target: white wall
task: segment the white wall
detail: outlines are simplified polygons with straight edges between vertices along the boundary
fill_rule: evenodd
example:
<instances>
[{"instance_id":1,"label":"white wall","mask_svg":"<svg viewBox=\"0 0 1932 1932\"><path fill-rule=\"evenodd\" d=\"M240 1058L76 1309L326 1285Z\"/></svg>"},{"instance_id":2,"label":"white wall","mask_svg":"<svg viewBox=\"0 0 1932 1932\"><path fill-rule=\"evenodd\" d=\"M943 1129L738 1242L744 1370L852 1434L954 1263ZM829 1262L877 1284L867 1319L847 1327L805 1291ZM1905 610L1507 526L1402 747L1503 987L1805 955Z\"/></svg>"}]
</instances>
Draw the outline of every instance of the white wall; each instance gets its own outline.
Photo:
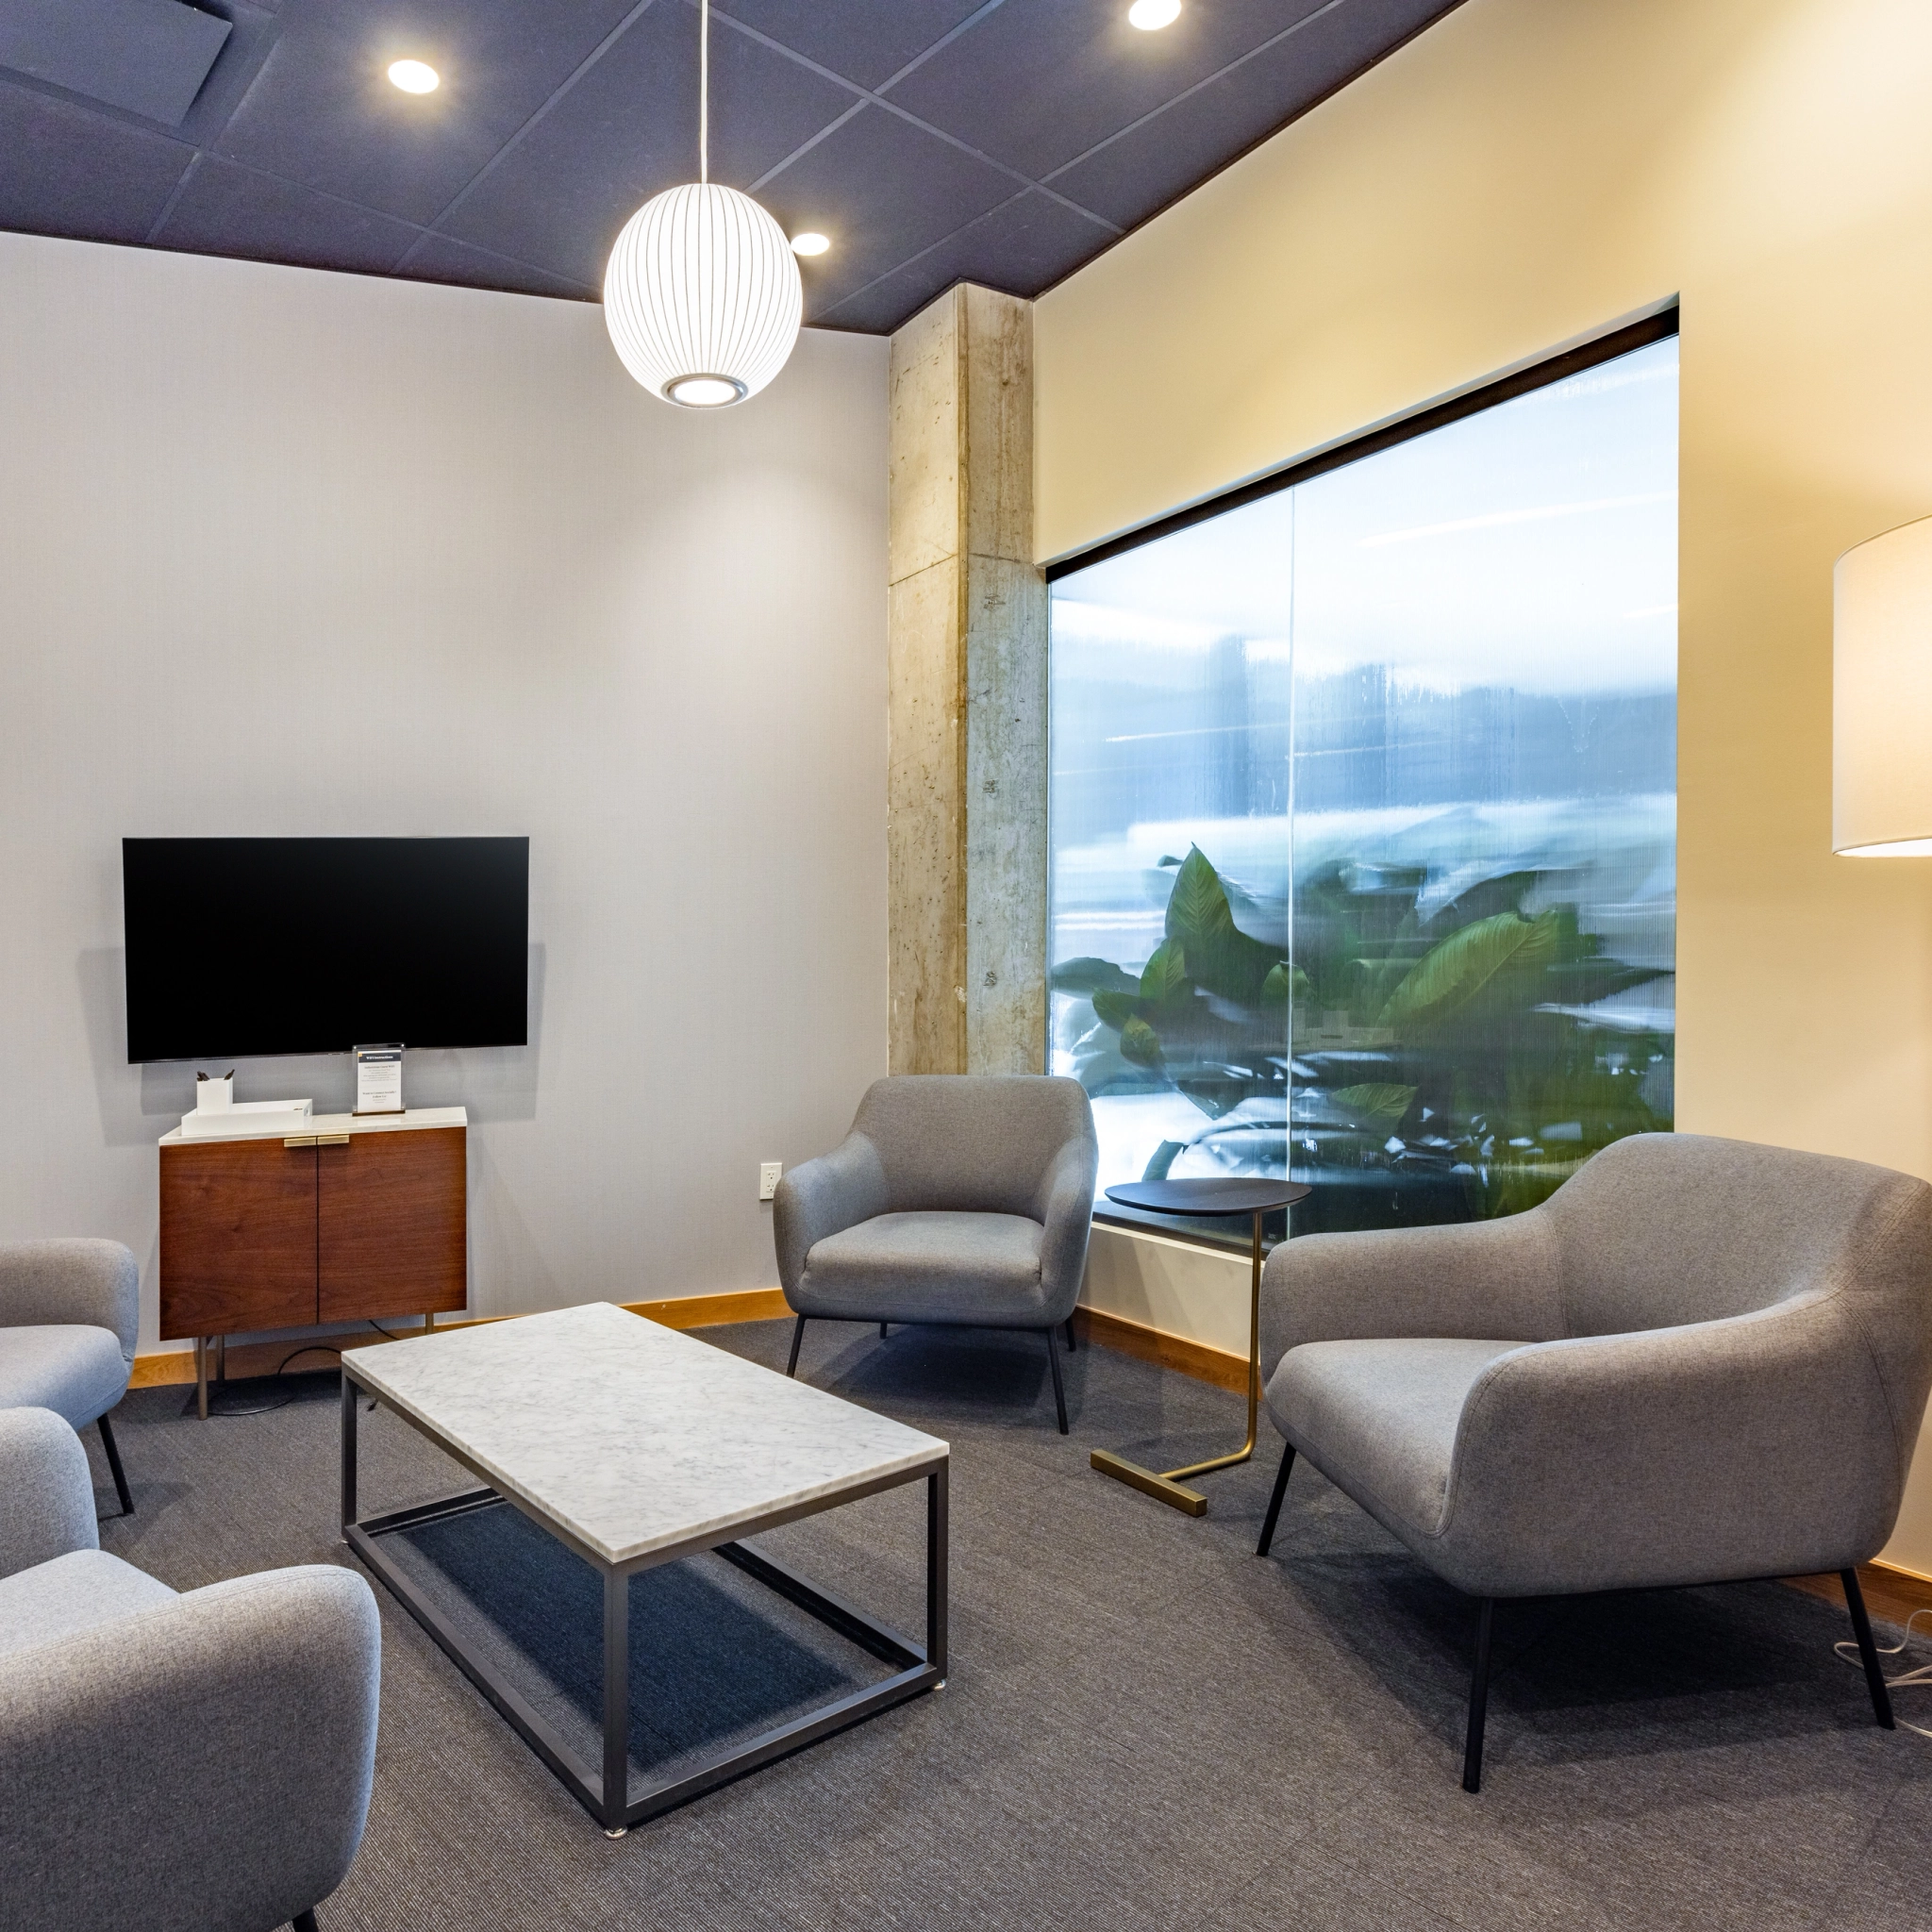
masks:
<instances>
[{"instance_id":1,"label":"white wall","mask_svg":"<svg viewBox=\"0 0 1932 1932\"><path fill-rule=\"evenodd\" d=\"M156 1343L156 1141L192 1102L193 1068L125 1063L118 840L137 834L528 834L532 841L533 1019L527 1049L412 1055L406 1099L470 1107L472 1308L486 1314L772 1285L771 1211L755 1201L758 1160L797 1161L835 1141L886 1058L885 341L811 332L765 394L715 419L675 413L624 375L592 306L0 234L0 1239L86 1232L126 1241L143 1264L143 1347ZM240 1098L312 1094L319 1108L351 1104L347 1059L241 1062Z\"/></svg>"}]
</instances>

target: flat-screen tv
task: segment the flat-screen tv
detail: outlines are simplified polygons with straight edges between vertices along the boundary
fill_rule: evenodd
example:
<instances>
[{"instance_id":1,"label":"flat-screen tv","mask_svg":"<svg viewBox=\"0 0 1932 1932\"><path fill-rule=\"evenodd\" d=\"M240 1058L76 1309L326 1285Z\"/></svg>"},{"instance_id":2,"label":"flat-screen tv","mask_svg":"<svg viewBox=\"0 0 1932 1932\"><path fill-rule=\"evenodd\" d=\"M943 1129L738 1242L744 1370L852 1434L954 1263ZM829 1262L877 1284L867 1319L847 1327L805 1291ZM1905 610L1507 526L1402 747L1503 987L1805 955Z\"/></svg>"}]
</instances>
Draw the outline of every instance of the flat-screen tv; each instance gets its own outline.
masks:
<instances>
[{"instance_id":1,"label":"flat-screen tv","mask_svg":"<svg viewBox=\"0 0 1932 1932\"><path fill-rule=\"evenodd\" d=\"M528 839L475 838L130 838L123 841L128 1054L131 1062L346 1051L359 1043L398 1041L411 1048L525 1044L527 1031Z\"/></svg>"}]
</instances>

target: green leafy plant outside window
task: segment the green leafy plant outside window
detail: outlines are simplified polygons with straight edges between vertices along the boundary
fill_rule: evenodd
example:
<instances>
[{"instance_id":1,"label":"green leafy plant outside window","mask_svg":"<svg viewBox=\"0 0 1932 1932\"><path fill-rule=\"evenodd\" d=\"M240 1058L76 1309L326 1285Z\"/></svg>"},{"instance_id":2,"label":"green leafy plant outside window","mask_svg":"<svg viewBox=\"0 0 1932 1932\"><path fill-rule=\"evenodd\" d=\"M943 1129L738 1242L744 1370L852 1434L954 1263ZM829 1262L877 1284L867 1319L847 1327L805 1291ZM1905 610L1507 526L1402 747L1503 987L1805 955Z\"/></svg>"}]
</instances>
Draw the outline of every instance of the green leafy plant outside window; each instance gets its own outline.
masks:
<instances>
[{"instance_id":1,"label":"green leafy plant outside window","mask_svg":"<svg viewBox=\"0 0 1932 1932\"><path fill-rule=\"evenodd\" d=\"M1296 886L1293 955L1241 930L1228 883L1198 846L1160 863L1173 872L1160 942L1139 970L1095 958L1068 959L1053 971L1053 990L1090 1004L1091 1025L1075 1021L1074 1072L1091 1096L1172 1090L1198 1108L1207 1124L1190 1141L1164 1141L1147 1166L1147 1177L1165 1175L1185 1154L1190 1170L1290 1174L1317 1190L1296 1231L1498 1216L1536 1205L1598 1148L1627 1134L1670 1128L1674 1038L1669 1026L1641 1004L1614 1003L1664 974L1606 956L1598 936L1579 930L1577 905L1550 895L1555 879L1530 870L1486 878L1431 912L1423 910L1424 868L1328 865Z\"/></svg>"}]
</instances>

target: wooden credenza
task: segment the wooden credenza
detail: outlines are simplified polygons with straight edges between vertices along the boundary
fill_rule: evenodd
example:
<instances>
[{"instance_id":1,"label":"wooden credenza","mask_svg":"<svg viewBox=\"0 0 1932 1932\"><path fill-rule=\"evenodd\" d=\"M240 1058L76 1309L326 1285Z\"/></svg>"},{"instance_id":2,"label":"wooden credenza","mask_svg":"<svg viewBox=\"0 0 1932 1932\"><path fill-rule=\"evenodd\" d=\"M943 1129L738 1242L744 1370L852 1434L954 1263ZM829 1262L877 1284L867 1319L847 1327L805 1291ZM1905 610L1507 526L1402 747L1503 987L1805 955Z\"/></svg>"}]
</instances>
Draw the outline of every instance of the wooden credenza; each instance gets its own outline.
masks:
<instances>
[{"instance_id":1,"label":"wooden credenza","mask_svg":"<svg viewBox=\"0 0 1932 1932\"><path fill-rule=\"evenodd\" d=\"M317 1116L302 1135L185 1140L177 1128L159 1146L159 1291L161 1334L194 1338L204 1414L206 1410L206 1341L233 1333L458 1310L467 1303L465 1108L414 1109L395 1117Z\"/></svg>"}]
</instances>

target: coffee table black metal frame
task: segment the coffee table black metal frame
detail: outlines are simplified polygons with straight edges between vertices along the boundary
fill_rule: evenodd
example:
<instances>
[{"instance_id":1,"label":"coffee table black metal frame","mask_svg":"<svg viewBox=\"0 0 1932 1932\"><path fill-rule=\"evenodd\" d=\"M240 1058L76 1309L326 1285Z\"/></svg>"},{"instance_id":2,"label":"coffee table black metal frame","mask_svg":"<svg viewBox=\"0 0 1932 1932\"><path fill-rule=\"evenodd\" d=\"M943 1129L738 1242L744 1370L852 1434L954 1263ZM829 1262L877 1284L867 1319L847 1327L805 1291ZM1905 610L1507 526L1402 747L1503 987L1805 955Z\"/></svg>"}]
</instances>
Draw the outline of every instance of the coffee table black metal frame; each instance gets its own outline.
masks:
<instances>
[{"instance_id":1,"label":"coffee table black metal frame","mask_svg":"<svg viewBox=\"0 0 1932 1932\"><path fill-rule=\"evenodd\" d=\"M1241 1464L1252 1457L1257 1440L1259 1375L1258 1305L1263 1261L1263 1220L1267 1213L1293 1206L1313 1191L1307 1185L1261 1177L1205 1176L1119 1184L1105 1191L1109 1201L1137 1211L1205 1218L1247 1215L1252 1219L1250 1336L1246 1381L1247 1430L1244 1444L1234 1452L1165 1472L1154 1472L1108 1451L1092 1450L1090 1466L1190 1515L1198 1516L1208 1511L1208 1497L1178 1480Z\"/></svg>"},{"instance_id":2,"label":"coffee table black metal frame","mask_svg":"<svg viewBox=\"0 0 1932 1932\"><path fill-rule=\"evenodd\" d=\"M910 1469L647 1553L614 1565L514 1493L490 1487L364 1521L357 1521L358 1398L381 1396L356 1382L351 1359L344 1362L341 1383L341 1529L347 1543L611 1836L904 1701L944 1686L946 1670L949 1457L943 1454ZM718 1748L673 1779L633 1790L629 1777L629 1577L640 1571L709 1550L894 1669L893 1674L744 1741ZM380 1537L508 1503L597 1570L603 1581L604 1661L602 1768L588 1764L518 1690L467 1645L456 1627L379 1545ZM926 1484L926 1634L922 1646L737 1540L922 1478ZM435 1428L390 1404L411 1427L480 1477L489 1474Z\"/></svg>"}]
</instances>

